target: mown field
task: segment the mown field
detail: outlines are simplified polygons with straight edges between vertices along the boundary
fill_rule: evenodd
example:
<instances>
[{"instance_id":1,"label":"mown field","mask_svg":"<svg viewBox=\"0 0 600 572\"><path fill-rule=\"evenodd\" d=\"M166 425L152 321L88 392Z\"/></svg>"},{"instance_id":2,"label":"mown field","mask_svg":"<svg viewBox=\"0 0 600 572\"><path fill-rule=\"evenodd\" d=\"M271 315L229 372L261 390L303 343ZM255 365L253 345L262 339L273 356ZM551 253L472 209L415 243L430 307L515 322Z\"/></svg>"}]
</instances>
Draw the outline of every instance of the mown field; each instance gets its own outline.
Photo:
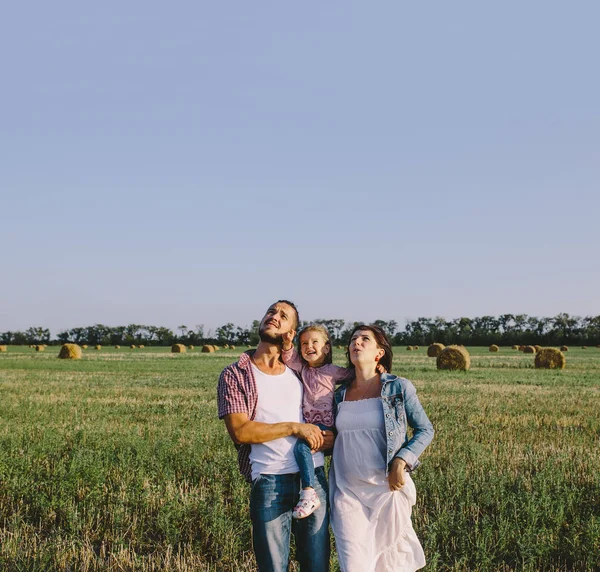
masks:
<instances>
[{"instance_id":1,"label":"mown field","mask_svg":"<svg viewBox=\"0 0 600 572\"><path fill-rule=\"evenodd\" d=\"M85 350L82 361L57 360L58 347L37 354L33 349L9 347L0 357L0 570L253 570L248 511L248 489L238 473L234 448L216 414L216 381L222 368L236 359L240 350L203 354L197 350L176 356L166 348ZM465 373L438 372L423 348L412 353L395 347L394 371L412 380L438 433L414 475L419 499L412 518L428 559L427 570L545 570L600 570L600 349L570 349L565 371L535 371L533 357L504 347L495 355L482 348L470 348L473 369ZM343 364L342 350L336 350L335 363Z\"/></svg>"}]
</instances>

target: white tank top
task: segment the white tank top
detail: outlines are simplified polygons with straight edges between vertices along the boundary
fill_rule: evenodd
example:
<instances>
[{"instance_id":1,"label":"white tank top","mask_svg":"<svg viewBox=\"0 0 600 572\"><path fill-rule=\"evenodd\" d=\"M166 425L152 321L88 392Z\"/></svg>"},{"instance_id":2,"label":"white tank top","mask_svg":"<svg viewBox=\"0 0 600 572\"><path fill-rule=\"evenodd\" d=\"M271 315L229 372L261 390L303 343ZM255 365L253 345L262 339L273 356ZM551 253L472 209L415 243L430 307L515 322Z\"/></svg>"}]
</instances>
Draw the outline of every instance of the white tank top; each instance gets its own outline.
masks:
<instances>
[{"instance_id":1,"label":"white tank top","mask_svg":"<svg viewBox=\"0 0 600 572\"><path fill-rule=\"evenodd\" d=\"M262 372L252 363L253 372L257 386L258 400L255 421L267 423L290 422L304 422L302 411L302 384L295 374L288 368L281 375L269 375ZM251 444L250 458L252 470L252 479L256 478L261 474L285 474L298 472L299 468L295 460L293 451L296 441L296 437L286 437L259 444ZM321 452L313 455L314 466L322 466L325 458Z\"/></svg>"}]
</instances>

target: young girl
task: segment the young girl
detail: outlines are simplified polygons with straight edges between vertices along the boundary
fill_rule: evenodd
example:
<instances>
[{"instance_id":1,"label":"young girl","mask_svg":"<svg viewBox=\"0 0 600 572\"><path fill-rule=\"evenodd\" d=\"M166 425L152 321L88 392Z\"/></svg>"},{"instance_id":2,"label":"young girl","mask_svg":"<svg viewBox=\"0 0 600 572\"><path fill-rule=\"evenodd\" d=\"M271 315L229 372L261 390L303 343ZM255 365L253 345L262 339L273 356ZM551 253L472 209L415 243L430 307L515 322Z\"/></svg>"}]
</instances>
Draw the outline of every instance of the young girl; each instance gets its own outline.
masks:
<instances>
[{"instance_id":1,"label":"young girl","mask_svg":"<svg viewBox=\"0 0 600 572\"><path fill-rule=\"evenodd\" d=\"M305 421L319 426L323 430L332 430L334 423L334 392L336 384L354 377L354 370L333 365L330 339L327 329L319 325L311 325L304 328L299 335L300 357L292 344L293 332L284 337L282 358L285 364L301 376L303 387L303 413ZM299 501L292 513L293 518L302 519L313 513L321 504L314 488L315 475L311 449L307 442L299 439L295 445L294 454L299 467L302 486Z\"/></svg>"}]
</instances>

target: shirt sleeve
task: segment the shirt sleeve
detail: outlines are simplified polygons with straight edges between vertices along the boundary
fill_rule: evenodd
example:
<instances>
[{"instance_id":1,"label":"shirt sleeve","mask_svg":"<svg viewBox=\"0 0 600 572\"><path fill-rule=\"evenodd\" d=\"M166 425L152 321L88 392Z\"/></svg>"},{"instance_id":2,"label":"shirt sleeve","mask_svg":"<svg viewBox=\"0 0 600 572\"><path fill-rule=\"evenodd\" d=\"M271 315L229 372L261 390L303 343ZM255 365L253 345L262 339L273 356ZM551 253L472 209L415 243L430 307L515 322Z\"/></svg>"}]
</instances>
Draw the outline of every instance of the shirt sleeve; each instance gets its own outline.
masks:
<instances>
[{"instance_id":1,"label":"shirt sleeve","mask_svg":"<svg viewBox=\"0 0 600 572\"><path fill-rule=\"evenodd\" d=\"M282 353L282 360L287 366L298 374L301 374L303 368L303 364L297 351L293 345L292 348L288 350L284 350Z\"/></svg>"},{"instance_id":2,"label":"shirt sleeve","mask_svg":"<svg viewBox=\"0 0 600 572\"><path fill-rule=\"evenodd\" d=\"M218 414L220 419L227 415L235 413L245 413L250 415L246 395L242 389L239 377L229 366L220 375L217 388L218 406Z\"/></svg>"},{"instance_id":3,"label":"shirt sleeve","mask_svg":"<svg viewBox=\"0 0 600 572\"><path fill-rule=\"evenodd\" d=\"M332 378L336 385L345 381L352 380L355 376L355 368L346 368L331 364L322 367L326 368L326 373L332 377Z\"/></svg>"}]
</instances>

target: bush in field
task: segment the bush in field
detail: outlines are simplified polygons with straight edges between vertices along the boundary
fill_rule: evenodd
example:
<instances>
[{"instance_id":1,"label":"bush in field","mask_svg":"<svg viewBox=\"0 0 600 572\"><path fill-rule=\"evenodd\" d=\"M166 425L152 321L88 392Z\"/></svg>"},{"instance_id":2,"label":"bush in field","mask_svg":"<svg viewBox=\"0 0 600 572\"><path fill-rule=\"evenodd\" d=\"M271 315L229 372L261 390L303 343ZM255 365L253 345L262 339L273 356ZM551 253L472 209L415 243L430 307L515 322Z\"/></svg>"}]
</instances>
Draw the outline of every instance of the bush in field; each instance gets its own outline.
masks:
<instances>
[{"instance_id":1,"label":"bush in field","mask_svg":"<svg viewBox=\"0 0 600 572\"><path fill-rule=\"evenodd\" d=\"M427 356L430 357L437 357L445 347L445 345L441 343L433 343L428 347L427 352Z\"/></svg>"},{"instance_id":2,"label":"bush in field","mask_svg":"<svg viewBox=\"0 0 600 572\"><path fill-rule=\"evenodd\" d=\"M470 356L468 352L463 346L452 345L443 349L438 356L436 364L438 370L460 370L467 371L470 367Z\"/></svg>"},{"instance_id":3,"label":"bush in field","mask_svg":"<svg viewBox=\"0 0 600 572\"><path fill-rule=\"evenodd\" d=\"M79 345L72 343L65 343L61 348L58 355L58 358L63 359L81 359L82 355L82 349Z\"/></svg>"},{"instance_id":4,"label":"bush in field","mask_svg":"<svg viewBox=\"0 0 600 572\"><path fill-rule=\"evenodd\" d=\"M499 346L494 344L493 344L489 346L489 352L498 352L499 350Z\"/></svg>"},{"instance_id":5,"label":"bush in field","mask_svg":"<svg viewBox=\"0 0 600 572\"><path fill-rule=\"evenodd\" d=\"M564 369L566 364L566 359L563 353L559 350L555 348L543 348L535 355L535 368L552 369Z\"/></svg>"},{"instance_id":6,"label":"bush in field","mask_svg":"<svg viewBox=\"0 0 600 572\"><path fill-rule=\"evenodd\" d=\"M186 349L185 345L181 344L174 344L173 346L172 344L171 351L173 353L186 353Z\"/></svg>"}]
</instances>

